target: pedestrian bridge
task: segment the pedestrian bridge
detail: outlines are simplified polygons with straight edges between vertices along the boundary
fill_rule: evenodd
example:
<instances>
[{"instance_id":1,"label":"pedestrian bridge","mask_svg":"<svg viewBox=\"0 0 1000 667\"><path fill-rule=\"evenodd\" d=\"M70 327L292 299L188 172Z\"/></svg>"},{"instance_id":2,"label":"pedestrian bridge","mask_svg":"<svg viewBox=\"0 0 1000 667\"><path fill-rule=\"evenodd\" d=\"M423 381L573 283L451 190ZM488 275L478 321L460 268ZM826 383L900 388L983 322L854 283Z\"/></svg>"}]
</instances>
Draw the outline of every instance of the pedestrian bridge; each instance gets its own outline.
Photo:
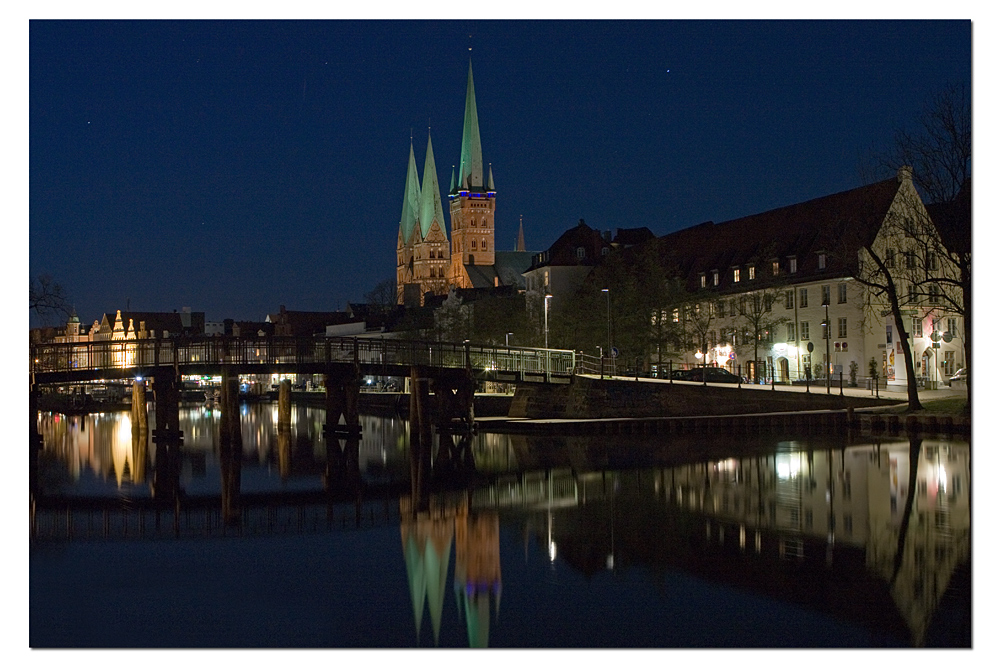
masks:
<instances>
[{"instance_id":1,"label":"pedestrian bridge","mask_svg":"<svg viewBox=\"0 0 1000 667\"><path fill-rule=\"evenodd\" d=\"M268 337L256 338L211 337L126 340L41 344L31 345L30 364L33 383L40 384L150 376L171 369L178 375L219 375L224 368L231 374L294 373L308 374L323 373L337 366L353 366L364 375L407 376L415 366L435 370L466 370L477 378L503 382L568 383L576 367L576 354L569 350L482 345L381 338Z\"/></svg>"}]
</instances>

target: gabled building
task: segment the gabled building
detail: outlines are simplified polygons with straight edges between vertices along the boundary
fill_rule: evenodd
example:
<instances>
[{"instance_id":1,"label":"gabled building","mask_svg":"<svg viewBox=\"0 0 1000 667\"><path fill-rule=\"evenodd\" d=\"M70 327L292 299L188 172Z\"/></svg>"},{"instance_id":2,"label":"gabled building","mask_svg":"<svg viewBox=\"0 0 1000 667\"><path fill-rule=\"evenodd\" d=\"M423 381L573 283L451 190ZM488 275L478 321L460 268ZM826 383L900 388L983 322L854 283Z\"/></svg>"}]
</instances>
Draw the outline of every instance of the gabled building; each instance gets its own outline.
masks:
<instances>
[{"instance_id":1,"label":"gabled building","mask_svg":"<svg viewBox=\"0 0 1000 667\"><path fill-rule=\"evenodd\" d=\"M588 276L613 250L612 240L598 229L593 229L581 218L576 226L564 232L546 251L533 254L530 267L524 272L527 300L530 308L536 310L542 307L542 301L547 294L552 296L551 308L555 309L580 287Z\"/></svg>"},{"instance_id":2,"label":"gabled building","mask_svg":"<svg viewBox=\"0 0 1000 667\"><path fill-rule=\"evenodd\" d=\"M656 239L665 264L672 266L692 297L692 307L673 311L674 322L705 327L706 346L692 339L682 352L683 363L720 365L747 375L747 362L753 362L752 345L757 338L758 358L766 364L756 374L758 378L787 382L830 372L838 380L842 372L847 385L852 361L859 377L868 375L869 361L874 360L880 376L900 385L906 382L900 335L910 336L917 374L931 380L941 380L945 367L929 358L928 348L958 356L961 345L957 340L932 348L929 332L959 329L958 317L943 317L935 306L919 308L912 294L905 299L907 330L899 332L883 301L854 278L865 245L881 248L887 258L893 257L893 248L907 245L891 222L926 214L907 168L901 168L897 178L718 224L707 222ZM755 298L765 311L757 320L769 325L754 331L748 315ZM905 279L898 278L899 289L906 292Z\"/></svg>"}]
</instances>

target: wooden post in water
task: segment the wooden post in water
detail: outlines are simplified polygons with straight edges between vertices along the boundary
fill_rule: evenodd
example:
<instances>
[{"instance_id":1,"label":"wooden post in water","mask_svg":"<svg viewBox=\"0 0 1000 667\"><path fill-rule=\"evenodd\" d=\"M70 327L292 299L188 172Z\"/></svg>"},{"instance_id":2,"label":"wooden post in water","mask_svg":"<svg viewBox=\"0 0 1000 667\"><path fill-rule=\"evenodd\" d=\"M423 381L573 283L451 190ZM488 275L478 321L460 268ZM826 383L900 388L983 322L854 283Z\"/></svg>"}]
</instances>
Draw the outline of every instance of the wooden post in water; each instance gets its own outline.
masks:
<instances>
[{"instance_id":1,"label":"wooden post in water","mask_svg":"<svg viewBox=\"0 0 1000 667\"><path fill-rule=\"evenodd\" d=\"M240 523L240 509L242 438L239 411L239 378L231 376L229 367L224 365L222 369L220 437L221 515L225 525L234 526Z\"/></svg>"},{"instance_id":2,"label":"wooden post in water","mask_svg":"<svg viewBox=\"0 0 1000 667\"><path fill-rule=\"evenodd\" d=\"M132 477L134 482L140 484L145 482L146 464L148 457L148 414L146 402L145 380L138 378L133 381L131 413L132 433L133 463Z\"/></svg>"},{"instance_id":3,"label":"wooden post in water","mask_svg":"<svg viewBox=\"0 0 1000 667\"><path fill-rule=\"evenodd\" d=\"M156 448L156 464L153 483L154 498L159 502L173 502L176 508L175 513L179 511L180 477L180 457L179 450L183 443L183 435L179 428L179 412L180 392L178 376L172 367L156 370L153 380L156 427L153 431L153 441Z\"/></svg>"},{"instance_id":4,"label":"wooden post in water","mask_svg":"<svg viewBox=\"0 0 1000 667\"><path fill-rule=\"evenodd\" d=\"M285 379L279 383L279 392L278 419L279 429L284 426L290 430L291 412L291 380Z\"/></svg>"},{"instance_id":5,"label":"wooden post in water","mask_svg":"<svg viewBox=\"0 0 1000 667\"><path fill-rule=\"evenodd\" d=\"M428 505L428 494L431 459L431 430L427 378L421 378L418 366L412 366L410 374L410 410L409 414L410 430L411 483L412 509L417 512L426 510Z\"/></svg>"}]
</instances>

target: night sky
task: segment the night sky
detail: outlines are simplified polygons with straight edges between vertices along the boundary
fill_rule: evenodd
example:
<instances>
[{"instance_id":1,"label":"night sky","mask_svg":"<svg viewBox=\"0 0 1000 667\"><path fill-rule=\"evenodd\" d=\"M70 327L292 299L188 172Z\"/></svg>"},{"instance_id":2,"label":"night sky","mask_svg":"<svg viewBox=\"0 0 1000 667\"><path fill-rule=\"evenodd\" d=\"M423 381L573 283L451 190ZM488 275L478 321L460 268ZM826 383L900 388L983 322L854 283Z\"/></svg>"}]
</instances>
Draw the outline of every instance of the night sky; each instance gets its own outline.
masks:
<instances>
[{"instance_id":1,"label":"night sky","mask_svg":"<svg viewBox=\"0 0 1000 667\"><path fill-rule=\"evenodd\" d=\"M972 84L972 24L968 21L861 22L463 21L424 22L250 21L31 22L29 28L29 275L49 274L65 286L84 324L116 309L204 311L211 322L227 318L260 320L283 305L293 310L335 310L360 301L378 282L395 279L395 251L411 132L418 168L422 170L429 125L443 196L459 156L470 44L484 160L492 165L497 193L496 248L513 251L521 215L528 250L543 251L580 218L596 229L648 226L657 236L708 220L719 222L859 186L859 159L899 127L911 126L929 97L951 83Z\"/></svg>"}]
</instances>

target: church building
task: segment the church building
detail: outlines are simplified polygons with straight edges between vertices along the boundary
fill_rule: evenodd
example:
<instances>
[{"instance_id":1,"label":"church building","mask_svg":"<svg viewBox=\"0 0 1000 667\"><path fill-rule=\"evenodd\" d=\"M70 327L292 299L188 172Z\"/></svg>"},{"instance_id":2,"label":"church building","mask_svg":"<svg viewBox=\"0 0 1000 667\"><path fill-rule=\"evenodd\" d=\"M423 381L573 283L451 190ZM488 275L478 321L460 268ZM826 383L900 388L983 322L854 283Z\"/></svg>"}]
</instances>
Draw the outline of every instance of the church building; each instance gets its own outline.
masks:
<instances>
[{"instance_id":1,"label":"church building","mask_svg":"<svg viewBox=\"0 0 1000 667\"><path fill-rule=\"evenodd\" d=\"M422 182L418 174L411 140L403 203L397 239L397 303L408 306L424 305L426 295L446 295L452 289L486 288L515 285L522 290L524 286L523 271L530 265L531 253L525 252L521 240L515 252L496 252L494 221L496 194L491 166L486 166L485 178L471 61L469 65L461 151L457 177L453 167L448 195L451 233L449 242L430 135L428 139Z\"/></svg>"}]
</instances>

